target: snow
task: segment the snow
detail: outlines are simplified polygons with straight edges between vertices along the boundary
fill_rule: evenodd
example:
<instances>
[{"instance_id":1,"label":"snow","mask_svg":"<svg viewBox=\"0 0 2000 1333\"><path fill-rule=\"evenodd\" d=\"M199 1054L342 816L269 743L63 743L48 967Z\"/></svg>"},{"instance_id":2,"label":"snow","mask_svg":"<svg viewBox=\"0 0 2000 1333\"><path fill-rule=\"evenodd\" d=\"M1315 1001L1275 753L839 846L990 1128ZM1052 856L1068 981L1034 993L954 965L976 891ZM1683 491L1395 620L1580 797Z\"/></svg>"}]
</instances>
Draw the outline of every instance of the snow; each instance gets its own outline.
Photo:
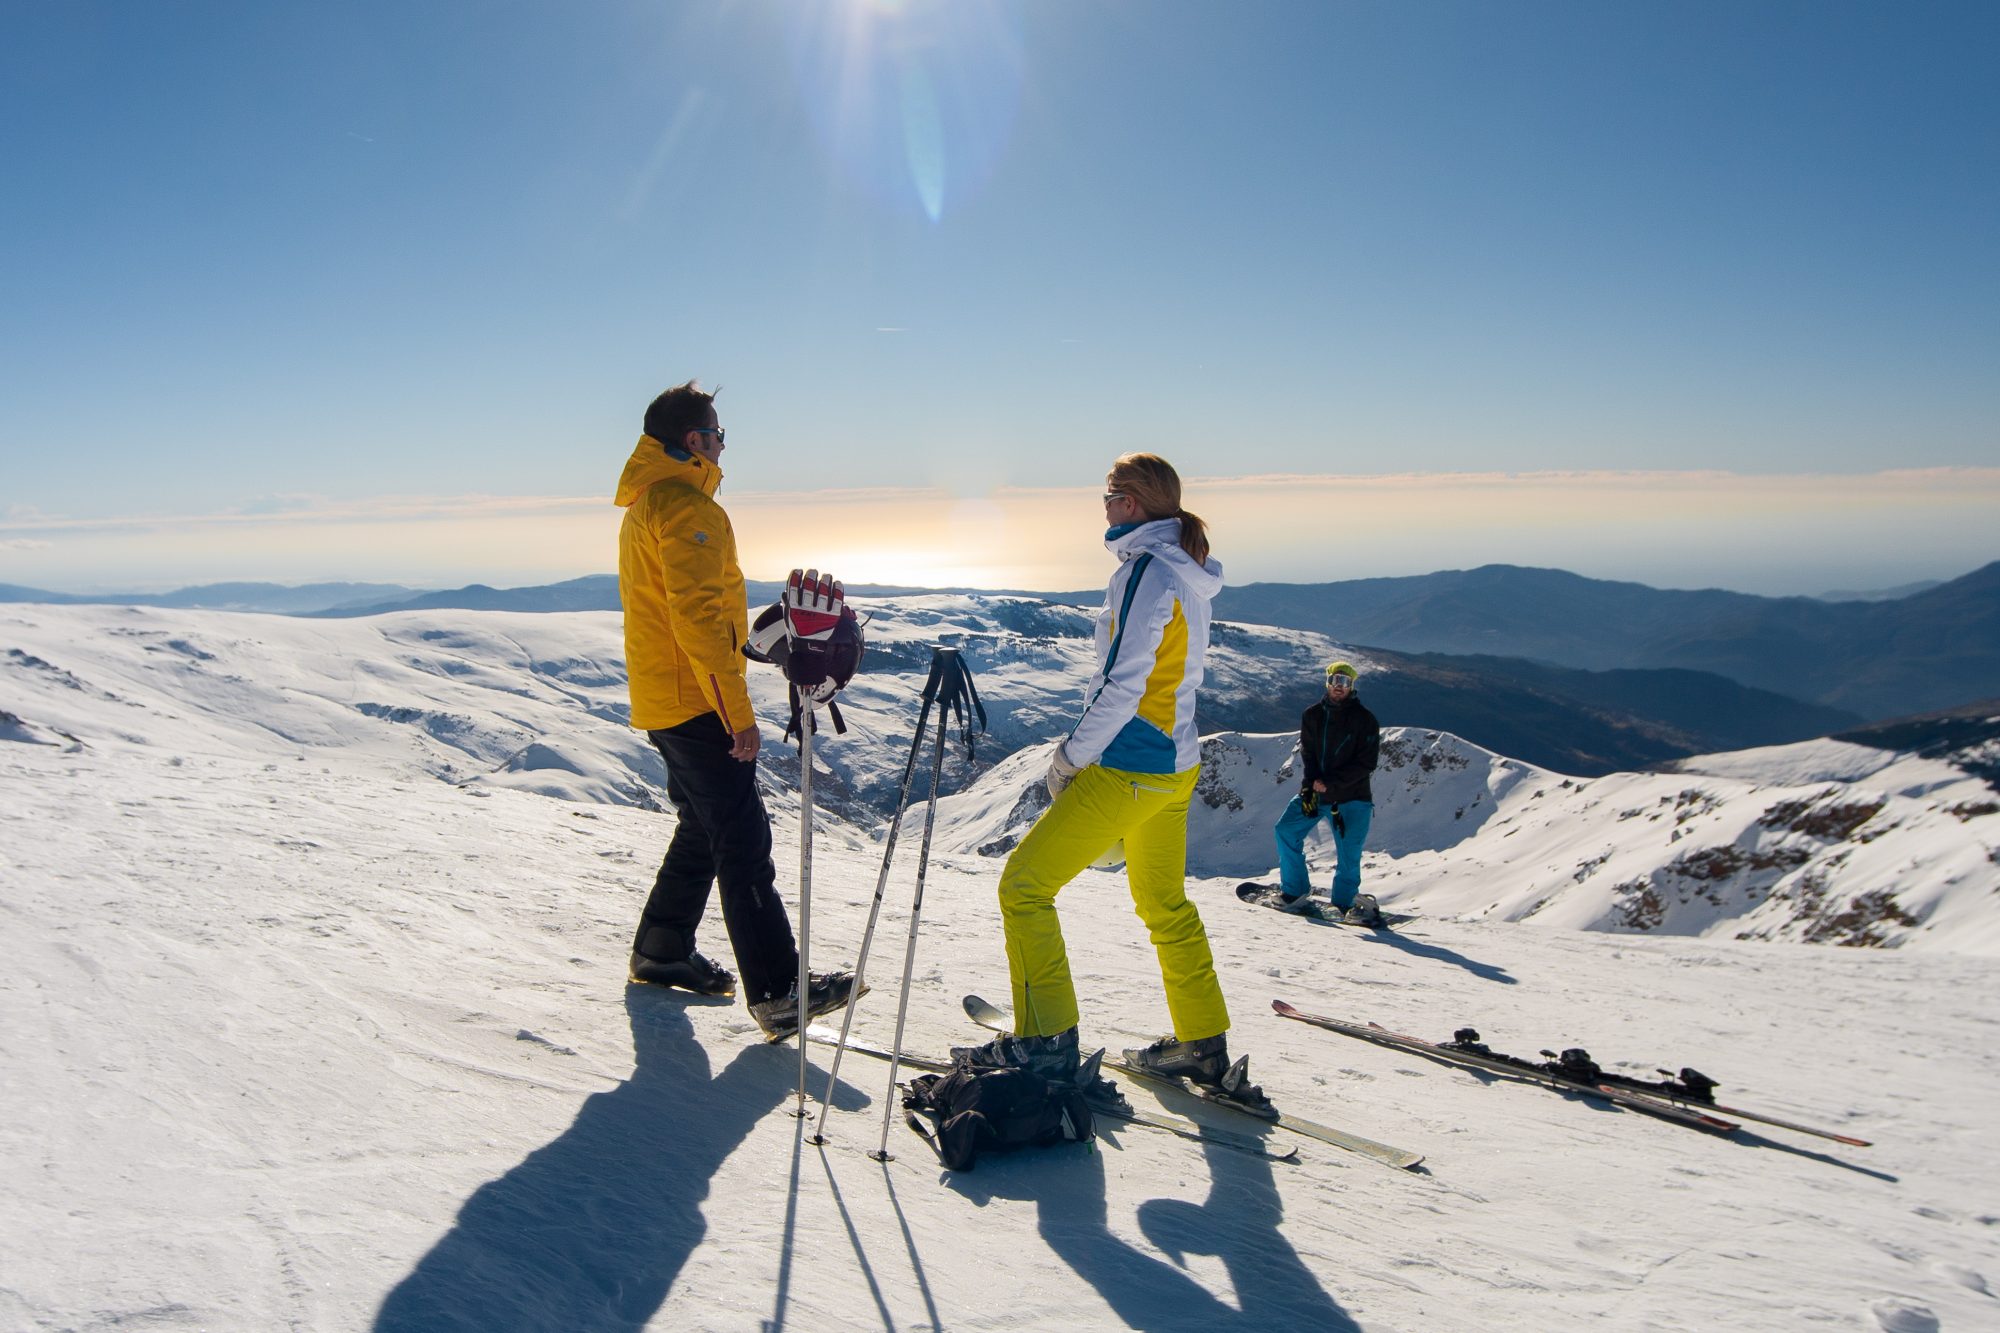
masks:
<instances>
[{"instance_id":1,"label":"snow","mask_svg":"<svg viewBox=\"0 0 2000 1333\"><path fill-rule=\"evenodd\" d=\"M1286 1108L1427 1154L1424 1169L1401 1173L1292 1135L1304 1160L1289 1167L1135 1128L946 1175L897 1119L881 1164L886 1065L849 1056L821 1148L792 1119L796 1049L764 1045L741 1005L624 985L629 933L672 825L644 739L626 729L616 617L449 612L330 622L134 608L9 606L0 615L0 880L11 966L0 979L0 1163L6 1198L0 1327L28 1329L1493 1328L1972 1329L2000 1326L2000 1146L1988 1119L2000 1093L1993 828L1962 773L1899 782L1785 755L1680 773L1565 780L1433 732L1405 731L1381 777L1370 887L1419 917L1394 937L1318 925L1237 903L1234 879L1269 875L1268 818L1287 795L1288 738L1216 735L1195 822L1196 895L1252 1074ZM1080 684L1076 640L1022 631L974 659L999 732L968 765L954 734L919 934L907 1043L926 1053L975 1038L958 997L1007 998L990 845L1033 814L1038 752ZM1754 1125L1726 1140L1366 1045L1270 1015L1270 999L1440 1038L1470 1023L1498 1050L1584 1045L1609 1068L1700 1067L1730 1100L1874 1140L1863 1150ZM848 734L819 740L837 810L817 819L813 959L854 958L879 869L879 791L899 777L916 710L907 670L856 682ZM1089 1041L1135 1045L1165 1030L1157 970L1118 874L1087 871L1062 898ZM892 1036L918 829L906 826L855 1029L883 1043ZM1798 879L1817 867L1840 905L1894 881L1913 926L1886 925L1878 949L1814 945ZM1691 848L1803 852L1702 882L1684 907L1662 870ZM787 890L796 881L796 755L773 748L765 769ZM966 611L954 603L924 626L884 613L870 640L913 650ZM1666 918L1644 932L1612 918L1644 878ZM774 744L775 689L760 675L756 694ZM816 1096L831 1052L812 1051Z\"/></svg>"},{"instance_id":2,"label":"snow","mask_svg":"<svg viewBox=\"0 0 2000 1333\"><path fill-rule=\"evenodd\" d=\"M1829 738L1782 746L1762 747L1729 753L1695 756L1675 762L1679 772L1738 778L1754 782L1806 785L1814 783L1870 781L1900 794L1916 797L1964 782L1964 772L1949 763Z\"/></svg>"}]
</instances>

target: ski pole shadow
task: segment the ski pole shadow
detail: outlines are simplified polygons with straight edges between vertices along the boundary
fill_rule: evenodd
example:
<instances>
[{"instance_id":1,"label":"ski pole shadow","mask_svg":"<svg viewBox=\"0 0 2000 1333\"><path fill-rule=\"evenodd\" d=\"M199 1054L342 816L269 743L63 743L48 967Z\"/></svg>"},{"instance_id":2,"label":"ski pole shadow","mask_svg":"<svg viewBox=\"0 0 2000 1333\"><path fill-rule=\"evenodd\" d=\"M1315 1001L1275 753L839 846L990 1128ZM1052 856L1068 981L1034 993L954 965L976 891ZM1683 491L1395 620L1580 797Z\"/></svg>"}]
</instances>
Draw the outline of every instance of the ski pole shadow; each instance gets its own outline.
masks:
<instances>
[{"instance_id":1,"label":"ski pole shadow","mask_svg":"<svg viewBox=\"0 0 2000 1333\"><path fill-rule=\"evenodd\" d=\"M912 1270L929 1318L929 1326L933 1329L943 1329L943 1323L915 1238L896 1192L893 1176L886 1162L881 1165L883 1183L900 1228L903 1239L911 1261Z\"/></svg>"},{"instance_id":2,"label":"ski pole shadow","mask_svg":"<svg viewBox=\"0 0 2000 1333\"><path fill-rule=\"evenodd\" d=\"M856 1225L832 1166L826 1155L823 1151L820 1155L820 1163L826 1178L829 1192L853 1250L872 1299L885 1329L894 1329L896 1324L870 1261L860 1232Z\"/></svg>"},{"instance_id":3,"label":"ski pole shadow","mask_svg":"<svg viewBox=\"0 0 2000 1333\"><path fill-rule=\"evenodd\" d=\"M1317 1281L1280 1230L1283 1211L1269 1161L1210 1144L1202 1148L1211 1170L1211 1188L1205 1203L1153 1198L1138 1207L1138 1222L1147 1239L1179 1260L1189 1254L1216 1255L1226 1267L1243 1308L1231 1307L1181 1268L1146 1253L1114 1235L1109 1228L1104 1157L1101 1143L1096 1150L1065 1148L983 1162L976 1172L946 1174L943 1183L981 1205L998 1196L1034 1202L1039 1231L1053 1253L1098 1291L1124 1326L1136 1329L1242 1330L1247 1333L1295 1329L1358 1333L1359 1326ZM1119 1126L1100 1127L1101 1138L1114 1142Z\"/></svg>"},{"instance_id":4,"label":"ski pole shadow","mask_svg":"<svg viewBox=\"0 0 2000 1333\"><path fill-rule=\"evenodd\" d=\"M1509 974L1503 967L1474 960L1443 946L1424 942L1394 931L1375 931L1369 937L1373 942L1385 944L1413 957L1454 965L1465 969L1480 979L1508 985L1518 984L1518 980Z\"/></svg>"},{"instance_id":5,"label":"ski pole shadow","mask_svg":"<svg viewBox=\"0 0 2000 1333\"><path fill-rule=\"evenodd\" d=\"M568 1333L638 1333L657 1312L707 1228L702 1210L713 1176L758 1122L794 1094L793 1070L760 1045L742 1051L716 1076L694 1033L681 996L634 984L624 994L636 1056L632 1075L617 1087L588 1097L564 1133L470 1195L449 1230L384 1299L373 1324L374 1333L437 1333L441 1330L547 1330Z\"/></svg>"}]
</instances>

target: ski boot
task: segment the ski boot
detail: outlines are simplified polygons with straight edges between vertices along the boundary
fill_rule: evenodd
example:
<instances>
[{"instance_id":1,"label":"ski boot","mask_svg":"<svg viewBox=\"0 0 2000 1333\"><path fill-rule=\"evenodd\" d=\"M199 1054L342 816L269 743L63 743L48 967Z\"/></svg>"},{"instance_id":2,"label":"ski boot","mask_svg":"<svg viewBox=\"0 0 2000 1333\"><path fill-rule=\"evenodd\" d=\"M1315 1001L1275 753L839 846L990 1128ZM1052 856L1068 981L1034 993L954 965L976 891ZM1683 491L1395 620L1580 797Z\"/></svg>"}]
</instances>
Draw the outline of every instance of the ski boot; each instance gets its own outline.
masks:
<instances>
[{"instance_id":1,"label":"ski boot","mask_svg":"<svg viewBox=\"0 0 2000 1333\"><path fill-rule=\"evenodd\" d=\"M1058 1034L1035 1036L1001 1035L981 1045L950 1048L950 1056L956 1066L972 1069L1024 1068L1053 1083L1073 1083L1080 1067L1078 1032L1074 1026Z\"/></svg>"},{"instance_id":2,"label":"ski boot","mask_svg":"<svg viewBox=\"0 0 2000 1333\"><path fill-rule=\"evenodd\" d=\"M807 1010L808 1020L845 1006L855 993L856 979L853 972L844 970L827 973L812 973L809 979ZM798 1029L796 984L784 997L775 997L749 1005L751 1014L769 1041L778 1041L794 1035ZM858 993L865 996L869 988L862 984Z\"/></svg>"},{"instance_id":3,"label":"ski boot","mask_svg":"<svg viewBox=\"0 0 2000 1333\"><path fill-rule=\"evenodd\" d=\"M629 960L629 978L631 982L680 989L703 995L725 996L734 995L737 980L732 973L697 952L679 960L659 960L634 952Z\"/></svg>"},{"instance_id":4,"label":"ski boot","mask_svg":"<svg viewBox=\"0 0 2000 1333\"><path fill-rule=\"evenodd\" d=\"M1233 1106L1264 1119L1279 1119L1279 1112L1258 1087L1247 1080L1248 1056L1229 1062L1225 1033L1184 1043L1168 1035L1144 1048L1126 1050L1125 1059L1134 1066L1165 1078L1186 1080L1202 1097Z\"/></svg>"},{"instance_id":5,"label":"ski boot","mask_svg":"<svg viewBox=\"0 0 2000 1333\"><path fill-rule=\"evenodd\" d=\"M1289 914L1302 915L1312 912L1313 899L1310 891L1295 896L1287 895L1280 891L1275 905L1278 910Z\"/></svg>"},{"instance_id":6,"label":"ski boot","mask_svg":"<svg viewBox=\"0 0 2000 1333\"><path fill-rule=\"evenodd\" d=\"M1360 894L1353 905L1344 913L1343 920L1348 924L1374 928L1386 927L1387 923L1380 910L1376 899L1373 895Z\"/></svg>"}]
</instances>

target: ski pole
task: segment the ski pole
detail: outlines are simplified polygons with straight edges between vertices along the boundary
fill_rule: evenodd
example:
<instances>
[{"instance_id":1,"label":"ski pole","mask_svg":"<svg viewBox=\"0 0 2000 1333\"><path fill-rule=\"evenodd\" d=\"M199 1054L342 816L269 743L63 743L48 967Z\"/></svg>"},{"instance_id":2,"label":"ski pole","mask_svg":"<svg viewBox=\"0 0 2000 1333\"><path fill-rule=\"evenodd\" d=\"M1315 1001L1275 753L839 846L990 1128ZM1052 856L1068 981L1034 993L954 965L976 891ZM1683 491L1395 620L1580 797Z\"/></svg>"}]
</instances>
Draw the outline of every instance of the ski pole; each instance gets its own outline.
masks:
<instances>
[{"instance_id":1,"label":"ski pole","mask_svg":"<svg viewBox=\"0 0 2000 1333\"><path fill-rule=\"evenodd\" d=\"M946 728L941 724L937 729L927 806L906 945L906 952L888 1082L884 1098L884 1114L879 1149L870 1156L882 1162L893 1160L887 1146L895 1102L896 1077L900 1062L922 904L944 756ZM954 669L957 665L955 650L940 650L940 656L949 653Z\"/></svg>"},{"instance_id":2,"label":"ski pole","mask_svg":"<svg viewBox=\"0 0 2000 1333\"><path fill-rule=\"evenodd\" d=\"M801 862L799 879L800 911L797 954L798 968L795 996L795 1015L799 1048L795 1118L806 1118L805 1100L808 1074L806 1034L809 994L810 906L813 822L812 781L812 742L815 729L814 704L808 697L805 702L800 726Z\"/></svg>"},{"instance_id":3,"label":"ski pole","mask_svg":"<svg viewBox=\"0 0 2000 1333\"><path fill-rule=\"evenodd\" d=\"M831 1098L849 1038L853 1016L862 988L868 959L889 876L902 818L907 807L914 769L941 675L938 661L934 658L929 678L923 691L921 708L900 785L898 800L887 832L883 859L855 969L854 982L844 1014L812 1140L817 1146L825 1143L824 1130ZM941 733L945 722L941 714L939 723Z\"/></svg>"}]
</instances>

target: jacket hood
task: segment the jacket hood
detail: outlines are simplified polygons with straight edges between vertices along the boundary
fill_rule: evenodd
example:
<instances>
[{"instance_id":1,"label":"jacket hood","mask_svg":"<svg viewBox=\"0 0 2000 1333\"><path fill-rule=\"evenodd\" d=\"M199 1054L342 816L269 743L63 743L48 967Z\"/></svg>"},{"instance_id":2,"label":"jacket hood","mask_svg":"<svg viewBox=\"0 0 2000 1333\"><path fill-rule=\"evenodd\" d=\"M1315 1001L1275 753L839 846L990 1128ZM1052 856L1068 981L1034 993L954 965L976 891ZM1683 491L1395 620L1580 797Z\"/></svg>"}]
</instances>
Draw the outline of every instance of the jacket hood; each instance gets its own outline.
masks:
<instances>
[{"instance_id":1,"label":"jacket hood","mask_svg":"<svg viewBox=\"0 0 2000 1333\"><path fill-rule=\"evenodd\" d=\"M1213 557L1201 563L1195 562L1179 544L1181 523L1178 518L1165 518L1142 523L1106 538L1105 546L1123 562L1142 554L1149 554L1169 565L1186 588L1205 601L1211 601L1223 585L1223 566Z\"/></svg>"},{"instance_id":2,"label":"jacket hood","mask_svg":"<svg viewBox=\"0 0 2000 1333\"><path fill-rule=\"evenodd\" d=\"M660 441L643 434L639 439L621 474L614 496L614 503L620 507L630 507L655 484L664 480L675 480L700 490L703 494L713 496L723 476L718 466L694 455L678 458L669 454Z\"/></svg>"}]
</instances>

